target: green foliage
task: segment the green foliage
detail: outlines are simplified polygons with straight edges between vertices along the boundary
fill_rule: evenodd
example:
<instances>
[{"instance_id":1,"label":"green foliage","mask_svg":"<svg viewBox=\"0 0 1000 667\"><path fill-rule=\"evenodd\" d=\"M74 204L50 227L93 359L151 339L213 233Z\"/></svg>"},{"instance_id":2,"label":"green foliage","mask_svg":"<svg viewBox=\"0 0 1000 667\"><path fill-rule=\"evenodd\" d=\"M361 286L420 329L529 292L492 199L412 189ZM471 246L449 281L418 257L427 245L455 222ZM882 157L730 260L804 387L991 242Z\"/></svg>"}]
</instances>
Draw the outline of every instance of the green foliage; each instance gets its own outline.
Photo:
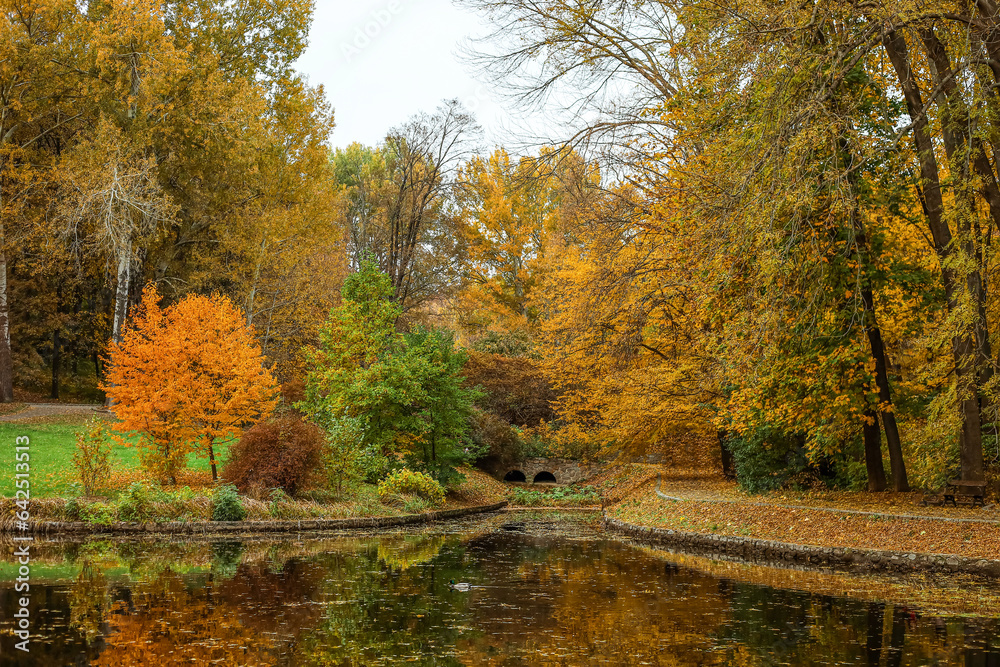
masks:
<instances>
[{"instance_id":1,"label":"green foliage","mask_svg":"<svg viewBox=\"0 0 1000 667\"><path fill-rule=\"evenodd\" d=\"M88 505L81 507L80 516L81 520L90 523L100 525L109 525L117 520L117 514L115 505L104 503L93 503Z\"/></svg>"},{"instance_id":2,"label":"green foliage","mask_svg":"<svg viewBox=\"0 0 1000 667\"><path fill-rule=\"evenodd\" d=\"M243 505L237 490L235 486L228 484L218 486L213 496L212 509L212 521L242 521L246 516L246 510Z\"/></svg>"},{"instance_id":3,"label":"green foliage","mask_svg":"<svg viewBox=\"0 0 1000 667\"><path fill-rule=\"evenodd\" d=\"M74 497L67 500L64 506L64 514L67 520L72 521L80 521L82 518L82 512L83 506L76 497Z\"/></svg>"},{"instance_id":4,"label":"green foliage","mask_svg":"<svg viewBox=\"0 0 1000 667\"><path fill-rule=\"evenodd\" d=\"M408 465L422 469L446 486L462 482L464 478L455 468L477 458L481 451L469 437L470 423L474 400L482 394L478 391L464 387L461 372L467 358L466 354L455 349L454 338L450 332L420 328L405 335L407 364L418 381L422 392L419 400L411 404L415 418L413 435L415 442L407 457Z\"/></svg>"},{"instance_id":5,"label":"green foliage","mask_svg":"<svg viewBox=\"0 0 1000 667\"><path fill-rule=\"evenodd\" d=\"M356 452L370 452L376 459L366 472L366 478L383 466L380 458L403 454L409 465L421 468L446 484L459 477L454 467L475 458L475 449L468 436L470 414L477 391L463 387L459 373L466 355L455 350L453 337L449 333L421 328L406 335L396 332L396 321L402 311L393 301L390 280L369 260L344 282L342 305L332 310L330 317L320 334L320 346L310 354L305 399L297 405L312 421L326 430L334 440L329 458L334 459L335 475L340 475L337 460L350 462Z\"/></svg>"},{"instance_id":6,"label":"green foliage","mask_svg":"<svg viewBox=\"0 0 1000 667\"><path fill-rule=\"evenodd\" d=\"M335 490L338 496L342 493L344 482L354 481L366 475L367 471L363 466L364 453L362 449L363 428L361 422L356 418L346 417L332 423L328 429L327 439L322 454L322 464L330 486ZM372 451L372 460L388 461L379 453Z\"/></svg>"},{"instance_id":7,"label":"green foliage","mask_svg":"<svg viewBox=\"0 0 1000 667\"><path fill-rule=\"evenodd\" d=\"M522 488L514 488L511 493L511 503L515 505L532 507L559 506L588 506L600 503L600 495L593 487L587 486L580 487L566 486L543 491L538 489Z\"/></svg>"},{"instance_id":8,"label":"green foliage","mask_svg":"<svg viewBox=\"0 0 1000 667\"><path fill-rule=\"evenodd\" d=\"M383 479L394 470L398 469L403 466L395 457L391 458L383 454L381 450L375 447L369 447L360 455L360 473L365 482L369 484L376 484Z\"/></svg>"},{"instance_id":9,"label":"green foliage","mask_svg":"<svg viewBox=\"0 0 1000 667\"><path fill-rule=\"evenodd\" d=\"M413 494L425 499L435 505L443 504L445 497L445 491L440 483L428 475L418 471L413 471L405 468L392 473L378 485L378 494L380 498L386 498L392 495L403 494Z\"/></svg>"},{"instance_id":10,"label":"green foliage","mask_svg":"<svg viewBox=\"0 0 1000 667\"><path fill-rule=\"evenodd\" d=\"M152 518L154 497L151 489L141 482L133 482L120 496L115 504L117 512L117 516L120 521L133 522L143 522Z\"/></svg>"},{"instance_id":11,"label":"green foliage","mask_svg":"<svg viewBox=\"0 0 1000 667\"><path fill-rule=\"evenodd\" d=\"M794 439L773 429L759 429L748 434L729 437L726 444L732 452L736 469L737 481L741 488L752 493L758 493L781 488L794 474L804 472L808 466L802 444Z\"/></svg>"}]
</instances>

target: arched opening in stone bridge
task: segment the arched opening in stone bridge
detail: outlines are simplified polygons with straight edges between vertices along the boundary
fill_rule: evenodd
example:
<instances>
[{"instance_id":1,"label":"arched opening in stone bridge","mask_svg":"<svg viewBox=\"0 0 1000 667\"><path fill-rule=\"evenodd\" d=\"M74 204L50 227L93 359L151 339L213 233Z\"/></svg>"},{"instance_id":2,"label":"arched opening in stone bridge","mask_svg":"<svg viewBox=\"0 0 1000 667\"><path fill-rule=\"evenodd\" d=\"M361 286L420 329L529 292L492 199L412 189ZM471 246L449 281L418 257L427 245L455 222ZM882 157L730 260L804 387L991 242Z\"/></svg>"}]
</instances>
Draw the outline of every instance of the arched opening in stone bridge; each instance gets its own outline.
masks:
<instances>
[{"instance_id":1,"label":"arched opening in stone bridge","mask_svg":"<svg viewBox=\"0 0 1000 667\"><path fill-rule=\"evenodd\" d=\"M546 471L541 471L534 476L533 483L556 483L556 479L553 473Z\"/></svg>"},{"instance_id":2,"label":"arched opening in stone bridge","mask_svg":"<svg viewBox=\"0 0 1000 667\"><path fill-rule=\"evenodd\" d=\"M504 481L509 482L526 482L526 477L523 471L517 470L510 470L504 477Z\"/></svg>"}]
</instances>

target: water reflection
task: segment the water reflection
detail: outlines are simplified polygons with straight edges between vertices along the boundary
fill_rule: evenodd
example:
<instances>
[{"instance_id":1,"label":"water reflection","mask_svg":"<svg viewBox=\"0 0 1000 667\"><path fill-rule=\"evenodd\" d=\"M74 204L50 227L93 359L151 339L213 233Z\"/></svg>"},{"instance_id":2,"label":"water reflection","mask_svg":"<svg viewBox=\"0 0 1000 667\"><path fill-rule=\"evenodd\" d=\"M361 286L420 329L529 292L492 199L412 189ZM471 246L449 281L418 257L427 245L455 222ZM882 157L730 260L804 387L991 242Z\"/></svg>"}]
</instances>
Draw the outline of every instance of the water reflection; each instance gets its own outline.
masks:
<instances>
[{"instance_id":1,"label":"water reflection","mask_svg":"<svg viewBox=\"0 0 1000 667\"><path fill-rule=\"evenodd\" d=\"M235 541L196 544L121 542L55 545L36 550L30 611L34 636L29 657L14 652L11 618L16 604L10 568L0 564L0 596L3 664L158 665L177 664L272 665L379 665L408 661L429 665L859 665L893 667L912 665L1000 666L1000 618L934 616L901 604L788 590L735 581L685 567L601 535L584 525L510 519L364 537L343 537L299 542ZM473 584L466 593L449 588L451 579Z\"/></svg>"}]
</instances>

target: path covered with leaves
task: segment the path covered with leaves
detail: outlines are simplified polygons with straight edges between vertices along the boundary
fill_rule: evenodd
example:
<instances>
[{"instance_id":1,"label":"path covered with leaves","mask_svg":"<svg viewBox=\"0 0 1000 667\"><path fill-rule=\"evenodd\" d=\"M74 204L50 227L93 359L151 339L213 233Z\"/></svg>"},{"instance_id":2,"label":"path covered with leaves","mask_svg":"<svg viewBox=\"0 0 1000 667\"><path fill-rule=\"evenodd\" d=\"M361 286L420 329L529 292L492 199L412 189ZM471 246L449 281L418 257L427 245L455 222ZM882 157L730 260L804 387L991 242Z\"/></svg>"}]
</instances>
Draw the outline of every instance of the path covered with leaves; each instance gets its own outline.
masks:
<instances>
[{"instance_id":1,"label":"path covered with leaves","mask_svg":"<svg viewBox=\"0 0 1000 667\"><path fill-rule=\"evenodd\" d=\"M88 415L96 414L107 415L111 413L101 411L103 406L99 404L42 403L17 403L15 404L4 404L5 410L0 409L0 421L29 422L37 421L46 418L67 415Z\"/></svg>"},{"instance_id":2,"label":"path covered with leaves","mask_svg":"<svg viewBox=\"0 0 1000 667\"><path fill-rule=\"evenodd\" d=\"M994 506L985 509L921 506L922 493L877 494L820 491L755 495L742 494L731 482L695 471L665 471L661 491L676 500L665 500L655 493L658 470L653 466L635 466L629 477L641 480L620 502L607 510L610 515L630 523L693 532L740 536L825 547L844 547L956 555L974 558L1000 558L1000 514ZM832 508L854 510L873 514L853 514L827 511ZM903 518L898 515L919 515L926 518Z\"/></svg>"}]
</instances>

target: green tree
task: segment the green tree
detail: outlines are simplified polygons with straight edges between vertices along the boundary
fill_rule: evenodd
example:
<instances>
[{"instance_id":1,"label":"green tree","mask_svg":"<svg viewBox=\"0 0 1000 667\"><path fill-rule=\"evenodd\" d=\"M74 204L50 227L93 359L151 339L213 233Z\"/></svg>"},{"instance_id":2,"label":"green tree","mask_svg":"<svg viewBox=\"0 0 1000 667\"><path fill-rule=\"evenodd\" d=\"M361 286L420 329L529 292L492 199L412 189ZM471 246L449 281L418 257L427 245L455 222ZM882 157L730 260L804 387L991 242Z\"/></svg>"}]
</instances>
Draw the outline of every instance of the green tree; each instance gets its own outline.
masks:
<instances>
[{"instance_id":1,"label":"green tree","mask_svg":"<svg viewBox=\"0 0 1000 667\"><path fill-rule=\"evenodd\" d=\"M358 271L345 280L342 305L334 309L320 333L320 346L308 355L309 367L306 382L306 398L299 405L312 421L332 433L343 433L345 423L351 422L360 434L356 446L369 457L404 456L411 465L417 464L445 482L455 478L454 466L472 456L468 433L468 421L476 391L462 387L460 372L466 356L454 350L454 340L446 333L424 330L404 335L395 330L401 308L392 300L393 286L387 274L380 272L373 261L365 260Z\"/></svg>"}]
</instances>

